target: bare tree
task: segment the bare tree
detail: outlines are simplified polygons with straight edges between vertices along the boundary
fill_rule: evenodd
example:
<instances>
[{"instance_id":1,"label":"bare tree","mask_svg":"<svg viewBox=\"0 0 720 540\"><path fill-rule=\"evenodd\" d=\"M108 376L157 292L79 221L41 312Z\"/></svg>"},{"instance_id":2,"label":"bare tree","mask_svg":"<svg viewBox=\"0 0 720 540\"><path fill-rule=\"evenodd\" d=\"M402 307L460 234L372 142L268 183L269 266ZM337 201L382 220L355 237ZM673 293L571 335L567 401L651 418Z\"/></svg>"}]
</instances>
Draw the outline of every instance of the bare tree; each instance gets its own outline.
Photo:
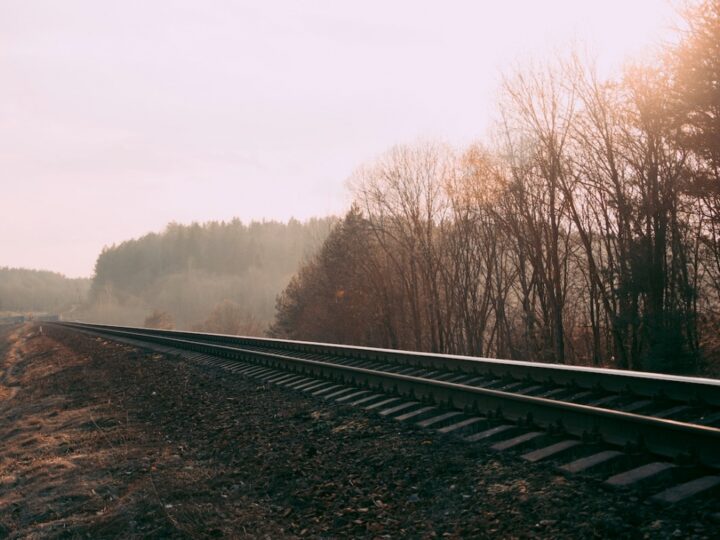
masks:
<instances>
[{"instance_id":1,"label":"bare tree","mask_svg":"<svg viewBox=\"0 0 720 540\"><path fill-rule=\"evenodd\" d=\"M410 315L408 323L412 333L412 348L445 351L445 336L439 275L442 257L438 233L449 212L443 188L445 178L454 172L451 151L439 145L421 144L412 147L396 147L371 166L359 169L352 182L357 202L364 213L378 244L392 265L402 289L403 302Z\"/></svg>"},{"instance_id":2,"label":"bare tree","mask_svg":"<svg viewBox=\"0 0 720 540\"><path fill-rule=\"evenodd\" d=\"M568 217L567 201L562 186L571 173L567 150L576 104L574 84L562 79L563 74L558 69L546 67L541 69L531 69L506 80L504 86L506 101L503 108L504 154L508 164L509 181L507 196L507 206L504 215L507 230L514 236L516 243L518 273L529 341L533 339L537 307L541 316L543 332L552 350L552 360L563 363L566 357L565 332L563 317L567 291L572 225Z\"/></svg>"}]
</instances>

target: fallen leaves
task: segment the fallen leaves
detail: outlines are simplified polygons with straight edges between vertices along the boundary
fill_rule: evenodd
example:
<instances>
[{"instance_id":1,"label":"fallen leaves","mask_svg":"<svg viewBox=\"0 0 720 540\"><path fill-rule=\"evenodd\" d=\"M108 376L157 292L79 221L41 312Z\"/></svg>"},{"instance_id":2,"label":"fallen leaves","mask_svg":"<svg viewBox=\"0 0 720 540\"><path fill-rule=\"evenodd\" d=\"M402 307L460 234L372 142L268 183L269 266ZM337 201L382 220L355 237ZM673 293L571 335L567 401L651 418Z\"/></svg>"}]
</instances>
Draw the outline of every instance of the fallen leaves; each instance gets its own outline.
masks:
<instances>
[{"instance_id":1,"label":"fallen leaves","mask_svg":"<svg viewBox=\"0 0 720 540\"><path fill-rule=\"evenodd\" d=\"M38 357L37 374L47 369L45 384L26 389L36 399L82 400L89 408L104 404L83 433L96 437L92 443L70 432L59 452L92 456L102 449L107 457L92 471L80 469L64 473L78 483L91 472L106 478L112 493L93 483L86 491L95 499L57 508L60 514L26 512L31 500L16 500L17 507L0 506L0 531L23 524L23 537L48 527L66 527L74 536L257 537L447 538L504 537L615 537L645 531L653 536L670 536L675 530L712 533L712 525L704 523L700 509L665 512L660 523L651 507L630 504L620 495L598 491L593 484L566 479L545 468L413 428L354 409L323 403L311 397L255 382L125 346L68 333L56 336L76 360L45 366L54 356ZM17 473L0 470L0 497L16 487Z\"/></svg>"}]
</instances>

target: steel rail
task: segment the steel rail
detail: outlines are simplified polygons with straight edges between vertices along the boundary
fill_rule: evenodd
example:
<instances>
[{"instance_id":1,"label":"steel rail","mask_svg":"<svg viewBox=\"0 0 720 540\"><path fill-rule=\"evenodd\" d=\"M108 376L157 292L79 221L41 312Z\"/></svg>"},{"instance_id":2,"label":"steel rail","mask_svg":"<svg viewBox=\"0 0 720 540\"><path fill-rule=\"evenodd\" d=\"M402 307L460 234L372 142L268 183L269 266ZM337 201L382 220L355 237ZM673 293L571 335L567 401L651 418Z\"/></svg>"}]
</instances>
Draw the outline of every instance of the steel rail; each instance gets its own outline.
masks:
<instances>
[{"instance_id":1,"label":"steel rail","mask_svg":"<svg viewBox=\"0 0 720 540\"><path fill-rule=\"evenodd\" d=\"M697 402L720 407L720 380L625 370L597 368L451 355L308 342L167 330L161 330L81 323L64 323L88 328L131 331L148 334L189 339L199 339L220 344L259 347L280 351L331 355L351 359L365 359L421 368L436 369L502 378L577 387L589 390L602 390L613 393L629 393L639 396L654 398L662 398L689 403Z\"/></svg>"},{"instance_id":2,"label":"steel rail","mask_svg":"<svg viewBox=\"0 0 720 540\"><path fill-rule=\"evenodd\" d=\"M499 411L504 418L517 421L531 420L533 424L543 427L561 426L567 433L580 437L598 433L606 442L616 445L640 443L653 453L672 458L688 454L695 455L700 462L709 467L720 468L720 429L712 427L557 400L383 371L333 363L328 361L295 357L288 354L247 349L240 346L217 343L214 339L204 340L205 334L160 331L133 328L61 323L63 326L143 342L148 342L233 359L250 361L265 366L381 390L433 401L469 411ZM183 335L191 334L194 339L184 339Z\"/></svg>"}]
</instances>

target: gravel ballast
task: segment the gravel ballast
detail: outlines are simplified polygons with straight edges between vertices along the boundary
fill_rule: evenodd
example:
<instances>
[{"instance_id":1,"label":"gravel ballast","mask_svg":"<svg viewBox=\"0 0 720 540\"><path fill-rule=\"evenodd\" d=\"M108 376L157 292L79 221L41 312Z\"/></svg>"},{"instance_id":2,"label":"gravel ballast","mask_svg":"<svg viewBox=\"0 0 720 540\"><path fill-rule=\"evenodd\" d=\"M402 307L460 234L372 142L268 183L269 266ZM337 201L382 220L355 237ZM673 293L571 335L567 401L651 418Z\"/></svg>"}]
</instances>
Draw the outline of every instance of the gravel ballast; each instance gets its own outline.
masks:
<instances>
[{"instance_id":1,"label":"gravel ballast","mask_svg":"<svg viewBox=\"0 0 720 540\"><path fill-rule=\"evenodd\" d=\"M0 537L105 538L121 537L342 538L663 538L716 538L720 523L710 504L690 504L664 508L630 492L608 490L597 480L565 477L548 465L526 463L516 457L371 414L213 369L64 329L25 325L0 333L0 529Z\"/></svg>"}]
</instances>

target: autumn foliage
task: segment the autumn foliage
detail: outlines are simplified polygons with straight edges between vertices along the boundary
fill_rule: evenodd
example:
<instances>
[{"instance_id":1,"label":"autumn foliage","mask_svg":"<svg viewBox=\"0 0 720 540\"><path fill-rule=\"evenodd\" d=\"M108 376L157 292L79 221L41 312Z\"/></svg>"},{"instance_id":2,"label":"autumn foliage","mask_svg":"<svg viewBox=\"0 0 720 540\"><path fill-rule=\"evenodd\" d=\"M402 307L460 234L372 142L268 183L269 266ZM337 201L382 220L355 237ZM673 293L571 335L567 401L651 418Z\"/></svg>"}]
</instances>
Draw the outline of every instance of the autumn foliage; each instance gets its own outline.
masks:
<instances>
[{"instance_id":1,"label":"autumn foliage","mask_svg":"<svg viewBox=\"0 0 720 540\"><path fill-rule=\"evenodd\" d=\"M476 144L460 152L440 144L425 143L393 148L375 162L358 169L351 181L356 204L335 228L316 257L304 265L278 299L273 336L430 351L675 372L694 372L715 355L714 333L720 308L720 120L720 2L708 1L689 14L688 30L681 43L654 65L633 65L617 80L601 80L590 63L573 56L551 65L534 66L505 78L498 125L491 144Z\"/></svg>"}]
</instances>

